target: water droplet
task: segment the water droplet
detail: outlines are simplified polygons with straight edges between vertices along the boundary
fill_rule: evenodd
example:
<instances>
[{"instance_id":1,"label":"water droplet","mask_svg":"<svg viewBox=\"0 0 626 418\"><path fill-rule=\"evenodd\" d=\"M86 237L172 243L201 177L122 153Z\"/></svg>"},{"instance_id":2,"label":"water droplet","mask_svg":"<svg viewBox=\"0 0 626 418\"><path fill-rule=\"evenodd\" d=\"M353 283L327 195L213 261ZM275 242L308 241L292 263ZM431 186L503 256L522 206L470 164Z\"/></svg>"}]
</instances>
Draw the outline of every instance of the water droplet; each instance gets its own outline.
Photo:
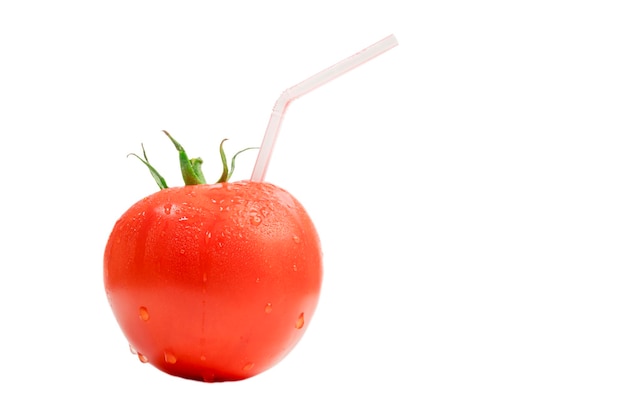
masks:
<instances>
[{"instance_id":1,"label":"water droplet","mask_svg":"<svg viewBox=\"0 0 626 418\"><path fill-rule=\"evenodd\" d=\"M208 279L207 274L205 273L203 273L202 281L206 283Z\"/></svg>"},{"instance_id":2,"label":"water droplet","mask_svg":"<svg viewBox=\"0 0 626 418\"><path fill-rule=\"evenodd\" d=\"M166 363L171 364L175 364L177 361L177 357L176 359L175 355L168 351L165 351L164 354L164 358Z\"/></svg>"},{"instance_id":3,"label":"water droplet","mask_svg":"<svg viewBox=\"0 0 626 418\"><path fill-rule=\"evenodd\" d=\"M253 362L249 362L245 364L242 369L245 371L248 371L252 369L255 365Z\"/></svg>"},{"instance_id":4,"label":"water droplet","mask_svg":"<svg viewBox=\"0 0 626 418\"><path fill-rule=\"evenodd\" d=\"M204 374L203 375L202 377L204 382L208 383L212 383L216 381L216 378L215 373L209 372Z\"/></svg>"},{"instance_id":5,"label":"water droplet","mask_svg":"<svg viewBox=\"0 0 626 418\"><path fill-rule=\"evenodd\" d=\"M298 317L295 324L295 328L300 329L304 326L304 313L301 313Z\"/></svg>"},{"instance_id":6,"label":"water droplet","mask_svg":"<svg viewBox=\"0 0 626 418\"><path fill-rule=\"evenodd\" d=\"M131 354L136 355L137 355L137 350L130 344L129 343L129 347Z\"/></svg>"},{"instance_id":7,"label":"water droplet","mask_svg":"<svg viewBox=\"0 0 626 418\"><path fill-rule=\"evenodd\" d=\"M139 309L139 315L140 319L144 321L148 321L150 319L150 315L147 308L143 306L142 305Z\"/></svg>"},{"instance_id":8,"label":"water droplet","mask_svg":"<svg viewBox=\"0 0 626 418\"><path fill-rule=\"evenodd\" d=\"M297 271L298 269L297 270L297 265L294 264L293 267L293 271Z\"/></svg>"},{"instance_id":9,"label":"water droplet","mask_svg":"<svg viewBox=\"0 0 626 418\"><path fill-rule=\"evenodd\" d=\"M201 361L206 361L206 357L205 355L201 355L200 358Z\"/></svg>"},{"instance_id":10,"label":"water droplet","mask_svg":"<svg viewBox=\"0 0 626 418\"><path fill-rule=\"evenodd\" d=\"M267 303L264 310L266 314L267 313L271 313L273 308L271 303Z\"/></svg>"},{"instance_id":11,"label":"water droplet","mask_svg":"<svg viewBox=\"0 0 626 418\"><path fill-rule=\"evenodd\" d=\"M262 221L262 217L258 214L254 214L250 216L250 221L252 225L256 226L260 225Z\"/></svg>"},{"instance_id":12,"label":"water droplet","mask_svg":"<svg viewBox=\"0 0 626 418\"><path fill-rule=\"evenodd\" d=\"M187 217L183 216L184 217L181 217L180 216L179 221L183 222L181 221L187 221L188 219Z\"/></svg>"},{"instance_id":13,"label":"water droplet","mask_svg":"<svg viewBox=\"0 0 626 418\"><path fill-rule=\"evenodd\" d=\"M148 361L147 357L142 354L138 352L137 355L139 360L143 363L147 363Z\"/></svg>"},{"instance_id":14,"label":"water droplet","mask_svg":"<svg viewBox=\"0 0 626 418\"><path fill-rule=\"evenodd\" d=\"M180 254L184 254L185 252L185 250L184 249L180 249Z\"/></svg>"},{"instance_id":15,"label":"water droplet","mask_svg":"<svg viewBox=\"0 0 626 418\"><path fill-rule=\"evenodd\" d=\"M293 236L293 240L296 244L300 243L301 240L299 236L295 235Z\"/></svg>"}]
</instances>

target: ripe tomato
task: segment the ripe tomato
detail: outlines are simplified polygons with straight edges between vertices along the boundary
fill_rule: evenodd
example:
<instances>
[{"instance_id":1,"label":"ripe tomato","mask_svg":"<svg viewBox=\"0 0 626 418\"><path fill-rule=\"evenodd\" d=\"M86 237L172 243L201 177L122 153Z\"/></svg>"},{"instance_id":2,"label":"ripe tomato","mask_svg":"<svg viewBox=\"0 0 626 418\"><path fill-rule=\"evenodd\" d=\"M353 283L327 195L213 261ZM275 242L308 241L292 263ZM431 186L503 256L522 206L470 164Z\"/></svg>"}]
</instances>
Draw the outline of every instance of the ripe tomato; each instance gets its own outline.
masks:
<instances>
[{"instance_id":1,"label":"ripe tomato","mask_svg":"<svg viewBox=\"0 0 626 418\"><path fill-rule=\"evenodd\" d=\"M268 183L242 181L230 183L187 185L183 187L164 188L132 205L116 223L106 245L104 257L104 285L112 311L131 347L140 359L171 375L208 382L241 380L261 373L279 362L301 339L316 309L322 283L322 255L319 238L313 223L302 205L287 191Z\"/></svg>"}]
</instances>

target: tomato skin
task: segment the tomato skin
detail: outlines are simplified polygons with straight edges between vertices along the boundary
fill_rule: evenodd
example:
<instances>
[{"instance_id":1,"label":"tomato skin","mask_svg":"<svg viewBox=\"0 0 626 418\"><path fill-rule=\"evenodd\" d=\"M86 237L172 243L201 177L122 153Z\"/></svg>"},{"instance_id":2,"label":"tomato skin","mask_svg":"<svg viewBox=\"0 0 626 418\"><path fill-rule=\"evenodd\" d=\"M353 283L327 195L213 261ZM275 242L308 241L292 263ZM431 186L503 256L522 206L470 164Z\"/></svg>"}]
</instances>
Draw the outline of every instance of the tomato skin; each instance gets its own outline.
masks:
<instances>
[{"instance_id":1,"label":"tomato skin","mask_svg":"<svg viewBox=\"0 0 626 418\"><path fill-rule=\"evenodd\" d=\"M105 248L104 261L104 285L111 308L130 345L142 360L171 375L210 382L242 380L263 372L276 364L294 348L307 328L317 306L322 282L322 253L319 238L313 223L302 205L286 191L270 183L240 182L166 188L143 199L127 210L115 224Z\"/></svg>"}]
</instances>

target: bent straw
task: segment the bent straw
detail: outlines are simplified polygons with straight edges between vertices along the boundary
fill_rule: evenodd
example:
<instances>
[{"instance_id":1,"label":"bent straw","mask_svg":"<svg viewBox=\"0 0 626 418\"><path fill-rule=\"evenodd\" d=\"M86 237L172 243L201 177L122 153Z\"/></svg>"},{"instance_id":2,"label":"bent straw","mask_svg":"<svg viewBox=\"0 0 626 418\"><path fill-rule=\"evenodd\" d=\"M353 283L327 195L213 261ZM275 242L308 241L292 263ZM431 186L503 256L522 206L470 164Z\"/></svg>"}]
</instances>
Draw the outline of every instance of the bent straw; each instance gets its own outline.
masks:
<instances>
[{"instance_id":1,"label":"bent straw","mask_svg":"<svg viewBox=\"0 0 626 418\"><path fill-rule=\"evenodd\" d=\"M287 89L280 95L275 104L259 151L253 172L251 177L251 181L262 182L264 179L284 114L289 104L294 100L357 67L398 45L398 42L394 35L390 35L376 43L326 69L295 85Z\"/></svg>"}]
</instances>

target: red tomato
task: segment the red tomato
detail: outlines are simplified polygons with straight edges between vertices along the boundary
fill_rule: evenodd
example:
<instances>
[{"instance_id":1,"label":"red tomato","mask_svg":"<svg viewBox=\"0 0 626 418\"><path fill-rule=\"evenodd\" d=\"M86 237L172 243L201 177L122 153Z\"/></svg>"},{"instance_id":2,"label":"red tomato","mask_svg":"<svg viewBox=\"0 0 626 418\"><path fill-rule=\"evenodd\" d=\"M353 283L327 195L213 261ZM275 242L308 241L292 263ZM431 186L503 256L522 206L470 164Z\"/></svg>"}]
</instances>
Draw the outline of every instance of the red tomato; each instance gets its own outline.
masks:
<instances>
[{"instance_id":1,"label":"red tomato","mask_svg":"<svg viewBox=\"0 0 626 418\"><path fill-rule=\"evenodd\" d=\"M258 374L275 365L291 351L307 329L318 303L322 279L322 253L316 228L302 205L288 192L270 183L240 182L165 188L135 203L115 224L106 246L104 258L104 284L111 308L131 347L140 359L171 375L208 382L242 380Z\"/></svg>"}]
</instances>

